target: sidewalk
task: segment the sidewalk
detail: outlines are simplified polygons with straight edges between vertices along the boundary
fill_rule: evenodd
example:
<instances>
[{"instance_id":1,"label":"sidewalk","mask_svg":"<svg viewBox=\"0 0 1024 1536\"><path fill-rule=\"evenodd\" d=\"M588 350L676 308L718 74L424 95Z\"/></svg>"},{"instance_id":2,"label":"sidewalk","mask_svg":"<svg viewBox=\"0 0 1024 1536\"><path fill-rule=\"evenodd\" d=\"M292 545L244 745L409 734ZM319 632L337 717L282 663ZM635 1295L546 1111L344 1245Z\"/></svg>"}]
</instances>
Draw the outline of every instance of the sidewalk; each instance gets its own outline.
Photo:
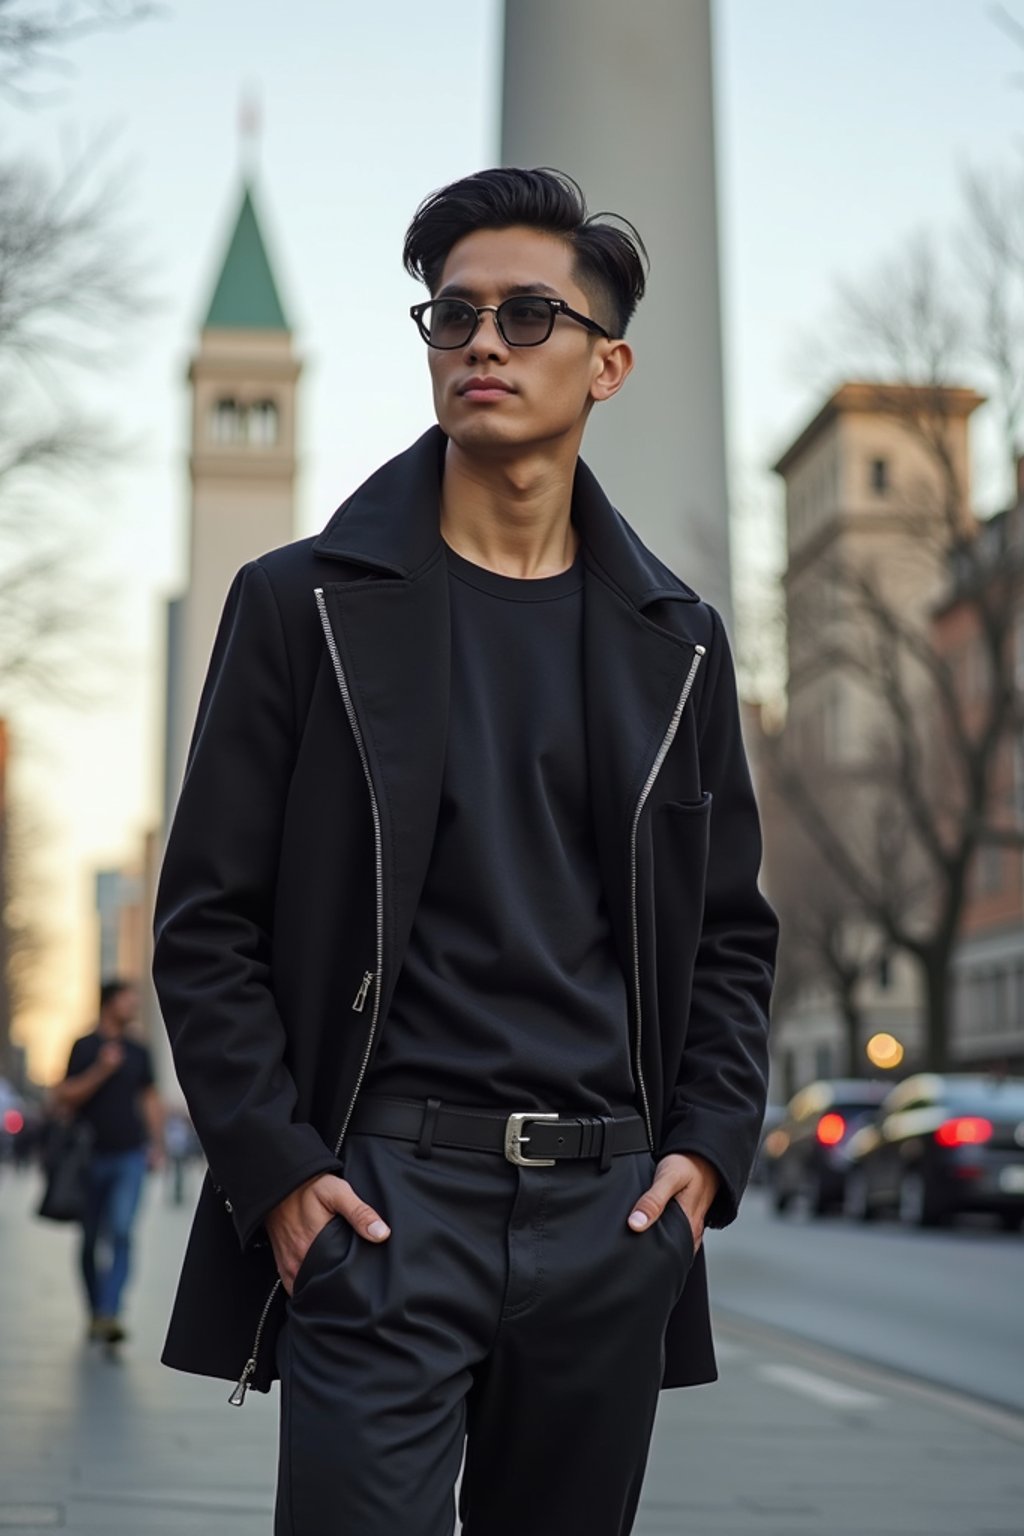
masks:
<instances>
[{"instance_id":1,"label":"sidewalk","mask_svg":"<svg viewBox=\"0 0 1024 1536\"><path fill-rule=\"evenodd\" d=\"M36 1175L16 1180L5 1168L0 1191L0 1536L27 1536L46 1529L95 1536L270 1536L276 1456L276 1398L251 1393L242 1411L227 1406L230 1384L186 1378L159 1366L157 1356L190 1209L171 1209L158 1183L148 1189L130 1310L133 1337L114 1364L84 1342L73 1269L74 1233L29 1219L38 1188ZM724 1322L720 1328L722 1380L716 1387L664 1394L637 1536L989 1536L1021 1536L1024 1531L1024 1419L980 1409L765 1332Z\"/></svg>"}]
</instances>

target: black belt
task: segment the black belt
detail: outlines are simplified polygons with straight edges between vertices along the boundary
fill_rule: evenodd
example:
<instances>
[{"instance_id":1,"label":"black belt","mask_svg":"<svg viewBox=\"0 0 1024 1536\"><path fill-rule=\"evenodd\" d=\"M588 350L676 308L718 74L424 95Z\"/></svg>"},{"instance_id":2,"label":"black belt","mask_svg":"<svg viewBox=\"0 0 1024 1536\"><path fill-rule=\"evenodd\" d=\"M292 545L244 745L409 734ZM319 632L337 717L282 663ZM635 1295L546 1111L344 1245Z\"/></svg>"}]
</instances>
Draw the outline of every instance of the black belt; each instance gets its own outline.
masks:
<instances>
[{"instance_id":1,"label":"black belt","mask_svg":"<svg viewBox=\"0 0 1024 1536\"><path fill-rule=\"evenodd\" d=\"M508 1113L444 1105L436 1098L418 1101L366 1096L359 1101L349 1129L354 1132L388 1136L415 1142L417 1155L429 1158L432 1145L503 1154L509 1161L522 1166L549 1166L560 1160L597 1158L601 1171L607 1171L614 1156L650 1150L644 1122L637 1114L623 1117L586 1115L568 1116L527 1111Z\"/></svg>"}]
</instances>

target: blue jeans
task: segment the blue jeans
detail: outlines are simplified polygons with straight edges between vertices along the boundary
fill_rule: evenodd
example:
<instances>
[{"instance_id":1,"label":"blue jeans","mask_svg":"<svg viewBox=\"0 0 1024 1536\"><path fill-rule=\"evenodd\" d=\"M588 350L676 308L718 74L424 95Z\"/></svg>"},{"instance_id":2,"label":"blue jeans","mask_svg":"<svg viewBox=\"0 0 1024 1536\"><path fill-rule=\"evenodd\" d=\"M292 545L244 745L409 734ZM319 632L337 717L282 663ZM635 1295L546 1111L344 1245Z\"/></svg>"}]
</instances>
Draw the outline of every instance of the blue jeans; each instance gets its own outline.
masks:
<instances>
[{"instance_id":1,"label":"blue jeans","mask_svg":"<svg viewBox=\"0 0 1024 1536\"><path fill-rule=\"evenodd\" d=\"M81 1269L90 1310L93 1316L116 1317L119 1313L122 1294L129 1271L132 1229L137 1212L147 1161L145 1148L125 1152L94 1154L89 1172L86 1208L82 1225ZM102 1242L107 1248L105 1265L97 1264L97 1247Z\"/></svg>"}]
</instances>

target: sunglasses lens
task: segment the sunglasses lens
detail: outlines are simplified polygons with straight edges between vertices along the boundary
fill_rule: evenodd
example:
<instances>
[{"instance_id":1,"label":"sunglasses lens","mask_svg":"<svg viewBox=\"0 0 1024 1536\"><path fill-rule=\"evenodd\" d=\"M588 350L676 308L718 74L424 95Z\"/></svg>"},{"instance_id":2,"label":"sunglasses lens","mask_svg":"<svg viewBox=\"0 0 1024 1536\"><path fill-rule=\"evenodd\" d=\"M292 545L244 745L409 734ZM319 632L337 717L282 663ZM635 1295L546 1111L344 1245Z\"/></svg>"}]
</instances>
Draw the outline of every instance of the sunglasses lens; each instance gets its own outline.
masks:
<instances>
[{"instance_id":1,"label":"sunglasses lens","mask_svg":"<svg viewBox=\"0 0 1024 1536\"><path fill-rule=\"evenodd\" d=\"M553 316L551 308L543 299L527 297L516 297L505 301L499 308L498 315L500 327L510 345L519 346L535 345L547 339L552 328Z\"/></svg>"},{"instance_id":2,"label":"sunglasses lens","mask_svg":"<svg viewBox=\"0 0 1024 1536\"><path fill-rule=\"evenodd\" d=\"M440 348L456 348L465 344L474 330L477 316L474 309L462 300L451 299L435 301L427 306L423 312L422 321L431 345Z\"/></svg>"}]
</instances>

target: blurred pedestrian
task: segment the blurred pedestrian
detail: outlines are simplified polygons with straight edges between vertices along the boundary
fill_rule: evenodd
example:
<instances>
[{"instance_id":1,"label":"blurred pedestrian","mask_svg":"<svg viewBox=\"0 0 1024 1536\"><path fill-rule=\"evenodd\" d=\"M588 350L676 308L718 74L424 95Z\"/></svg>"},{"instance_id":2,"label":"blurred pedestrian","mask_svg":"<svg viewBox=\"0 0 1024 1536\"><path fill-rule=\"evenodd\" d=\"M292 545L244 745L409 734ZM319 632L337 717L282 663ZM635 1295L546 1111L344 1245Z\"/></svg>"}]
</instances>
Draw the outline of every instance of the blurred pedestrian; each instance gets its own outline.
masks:
<instances>
[{"instance_id":1,"label":"blurred pedestrian","mask_svg":"<svg viewBox=\"0 0 1024 1536\"><path fill-rule=\"evenodd\" d=\"M99 1018L95 1030L73 1042L65 1078L54 1090L55 1105L89 1124L93 1136L81 1236L80 1266L89 1318L89 1337L111 1345L128 1336L121 1316L123 1295L130 1270L133 1230L146 1170L164 1165L163 1115L147 1047L128 1033L140 1012L138 990L132 982L116 978L103 981L100 992Z\"/></svg>"},{"instance_id":2,"label":"blurred pedestrian","mask_svg":"<svg viewBox=\"0 0 1024 1536\"><path fill-rule=\"evenodd\" d=\"M406 234L405 263L430 292L411 314L426 345L438 424L348 498L322 535L261 557L236 577L219 630L160 882L154 970L180 1082L212 1170L202 1192L163 1358L182 1369L239 1377L232 1402L282 1376L277 1536L449 1536L465 1441L460 1507L466 1536L625 1536L634 1523L659 1389L714 1378L702 1233L733 1219L756 1152L767 1082L767 1023L777 924L757 885L761 846L727 639L719 616L642 545L577 455L589 414L619 393L634 365L624 333L646 280L637 232L587 211L579 187L559 173L501 168L463 179L426 199Z\"/></svg>"},{"instance_id":3,"label":"blurred pedestrian","mask_svg":"<svg viewBox=\"0 0 1024 1536\"><path fill-rule=\"evenodd\" d=\"M182 1206L185 1196L185 1169L189 1158L193 1155L195 1144L194 1133L187 1116L179 1110L167 1112L165 1128L165 1146L168 1162L168 1172L170 1176L169 1194L171 1203L175 1206Z\"/></svg>"}]
</instances>

